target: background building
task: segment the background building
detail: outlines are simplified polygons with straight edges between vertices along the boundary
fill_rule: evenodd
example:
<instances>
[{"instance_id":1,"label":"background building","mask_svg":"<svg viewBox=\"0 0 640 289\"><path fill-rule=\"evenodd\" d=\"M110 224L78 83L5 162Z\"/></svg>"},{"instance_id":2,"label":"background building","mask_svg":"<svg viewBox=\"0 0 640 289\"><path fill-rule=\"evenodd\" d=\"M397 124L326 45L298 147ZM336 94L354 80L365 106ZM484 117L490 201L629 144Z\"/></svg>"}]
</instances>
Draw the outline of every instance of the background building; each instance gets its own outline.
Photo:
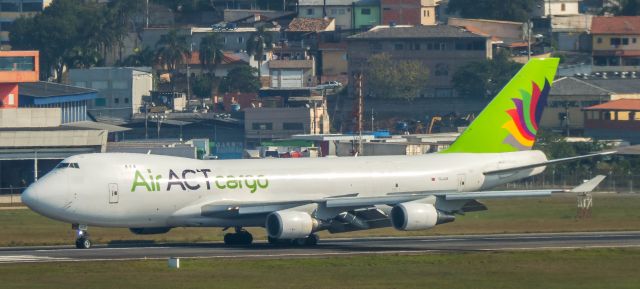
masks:
<instances>
[{"instance_id":1,"label":"background building","mask_svg":"<svg viewBox=\"0 0 640 289\"><path fill-rule=\"evenodd\" d=\"M88 112L96 119L114 123L122 123L130 120L134 113L138 113L143 105L142 97L146 95L150 95L150 91L153 90L153 78L150 68L133 68L98 67L87 69L71 69L69 72L69 82L76 86L90 88L96 90L98 94L97 98L88 104Z\"/></svg>"},{"instance_id":2,"label":"background building","mask_svg":"<svg viewBox=\"0 0 640 289\"><path fill-rule=\"evenodd\" d=\"M32 82L38 81L39 73L39 52L35 51L0 51L0 109L7 108L16 108L19 104L19 83Z\"/></svg>"},{"instance_id":3,"label":"background building","mask_svg":"<svg viewBox=\"0 0 640 289\"><path fill-rule=\"evenodd\" d=\"M42 12L46 7L50 5L53 0L0 0L0 48L6 49L9 44L9 31L12 25L13 21L21 17L31 17L38 13Z\"/></svg>"},{"instance_id":4,"label":"background building","mask_svg":"<svg viewBox=\"0 0 640 289\"><path fill-rule=\"evenodd\" d=\"M591 28L592 39L593 71L640 71L640 16L618 16L616 17L593 17Z\"/></svg>"},{"instance_id":5,"label":"background building","mask_svg":"<svg viewBox=\"0 0 640 289\"><path fill-rule=\"evenodd\" d=\"M439 3L439 0L381 0L382 18L382 25L433 25L437 24L436 9Z\"/></svg>"},{"instance_id":6,"label":"background building","mask_svg":"<svg viewBox=\"0 0 640 289\"><path fill-rule=\"evenodd\" d=\"M348 57L349 75L362 70L368 59L374 54L385 53L395 60L404 60L421 62L429 70L429 78L421 95L423 97L451 97L455 95L451 80L456 69L471 62L492 58L492 51L490 39L486 36L473 33L458 27L442 25L434 25L432 26L378 26L369 31L352 36L348 38Z\"/></svg>"}]
</instances>

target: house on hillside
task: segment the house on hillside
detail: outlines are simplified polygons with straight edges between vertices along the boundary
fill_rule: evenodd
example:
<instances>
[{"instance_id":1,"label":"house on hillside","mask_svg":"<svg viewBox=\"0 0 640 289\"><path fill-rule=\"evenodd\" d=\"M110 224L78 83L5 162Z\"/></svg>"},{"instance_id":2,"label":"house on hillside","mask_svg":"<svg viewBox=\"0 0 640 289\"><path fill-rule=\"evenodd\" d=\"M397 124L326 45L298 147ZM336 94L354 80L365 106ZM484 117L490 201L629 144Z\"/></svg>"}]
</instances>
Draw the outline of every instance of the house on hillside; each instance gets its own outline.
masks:
<instances>
[{"instance_id":1,"label":"house on hillside","mask_svg":"<svg viewBox=\"0 0 640 289\"><path fill-rule=\"evenodd\" d=\"M368 60L374 54L385 53L395 60L406 60L420 62L429 72L429 79L421 93L420 97L452 97L456 95L453 88L452 79L453 74L458 68L471 62L492 58L492 50L490 38L484 35L477 34L458 27L442 25L433 25L431 26L378 26L367 32L360 33L347 38L348 75L352 76L355 72L362 71ZM370 92L365 88L365 94Z\"/></svg>"},{"instance_id":2,"label":"house on hillside","mask_svg":"<svg viewBox=\"0 0 640 289\"><path fill-rule=\"evenodd\" d=\"M591 26L593 67L593 71L640 71L640 16L624 16L610 17L600 16L593 18Z\"/></svg>"},{"instance_id":3,"label":"house on hillside","mask_svg":"<svg viewBox=\"0 0 640 289\"><path fill-rule=\"evenodd\" d=\"M436 9L439 4L440 0L381 0L380 4L382 11L382 25L435 25L437 22Z\"/></svg>"}]
</instances>

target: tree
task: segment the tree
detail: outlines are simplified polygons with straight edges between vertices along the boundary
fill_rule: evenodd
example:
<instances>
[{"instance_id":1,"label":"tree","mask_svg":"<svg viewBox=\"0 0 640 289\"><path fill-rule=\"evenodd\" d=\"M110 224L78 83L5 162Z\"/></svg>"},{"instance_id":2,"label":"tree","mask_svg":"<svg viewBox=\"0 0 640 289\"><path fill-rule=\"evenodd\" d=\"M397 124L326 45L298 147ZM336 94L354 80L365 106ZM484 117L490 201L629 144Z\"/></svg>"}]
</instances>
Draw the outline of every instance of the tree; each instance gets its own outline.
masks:
<instances>
[{"instance_id":1,"label":"tree","mask_svg":"<svg viewBox=\"0 0 640 289\"><path fill-rule=\"evenodd\" d=\"M52 2L42 13L30 18L21 18L15 21L10 31L10 43L13 49L19 49L24 50L31 49L40 51L41 72L44 79L54 75L57 81L61 81L62 73L70 67L85 68L103 64L107 49L111 48L116 44L121 44L122 40L128 31L127 21L117 17L111 17L117 14L129 20L136 11L132 5L140 4L142 0L116 0L108 5L92 3L91 1L67 0L58 0Z\"/></svg>"},{"instance_id":2,"label":"tree","mask_svg":"<svg viewBox=\"0 0 640 289\"><path fill-rule=\"evenodd\" d=\"M464 18L472 18L489 19L527 22L531 17L531 13L538 3L536 0L450 0L448 6L448 13L457 13Z\"/></svg>"},{"instance_id":3,"label":"tree","mask_svg":"<svg viewBox=\"0 0 640 289\"><path fill-rule=\"evenodd\" d=\"M257 72L255 68L251 67L248 65L245 65L231 69L228 73L227 76L223 78L220 84L220 90L222 93L229 92L257 92L261 87L259 78L256 76Z\"/></svg>"},{"instance_id":4,"label":"tree","mask_svg":"<svg viewBox=\"0 0 640 289\"><path fill-rule=\"evenodd\" d=\"M424 88L424 84L428 79L429 71L420 62L403 60L392 60L390 56L384 53L374 55L367 61L367 65L364 71L364 78L365 84L371 96L377 98L403 99L410 100L418 96L419 92Z\"/></svg>"},{"instance_id":5,"label":"tree","mask_svg":"<svg viewBox=\"0 0 640 289\"><path fill-rule=\"evenodd\" d=\"M613 14L617 16L636 16L640 15L640 5L639 0L621 0L617 6L609 7L603 9L602 13L609 13Z\"/></svg>"},{"instance_id":6,"label":"tree","mask_svg":"<svg viewBox=\"0 0 640 289\"><path fill-rule=\"evenodd\" d=\"M489 98L495 96L522 66L522 64L512 61L507 51L502 51L497 53L493 59L476 62L472 62L459 68L453 75L452 79L453 85L459 95L464 97L475 98Z\"/></svg>"},{"instance_id":7,"label":"tree","mask_svg":"<svg viewBox=\"0 0 640 289\"><path fill-rule=\"evenodd\" d=\"M123 60L118 63L121 66L137 67L142 66L152 66L154 62L155 55L155 51L148 47L141 48L143 49L137 48L134 50L134 54L130 55Z\"/></svg>"},{"instance_id":8,"label":"tree","mask_svg":"<svg viewBox=\"0 0 640 289\"><path fill-rule=\"evenodd\" d=\"M208 98L212 96L213 90L215 86L214 84L219 81L215 77L210 74L203 74L191 79L191 84L193 89L193 93L197 96L201 98Z\"/></svg>"},{"instance_id":9,"label":"tree","mask_svg":"<svg viewBox=\"0 0 640 289\"><path fill-rule=\"evenodd\" d=\"M199 47L199 59L202 67L207 69L212 75L216 65L220 64L224 58L224 54L222 50L224 46L221 39L216 32L211 34L205 37L201 40Z\"/></svg>"},{"instance_id":10,"label":"tree","mask_svg":"<svg viewBox=\"0 0 640 289\"><path fill-rule=\"evenodd\" d=\"M164 69L174 73L177 69L179 64L182 64L185 60L191 56L190 46L185 35L179 35L177 30L171 30L169 33L162 35L156 44L157 49L156 58L156 63Z\"/></svg>"},{"instance_id":11,"label":"tree","mask_svg":"<svg viewBox=\"0 0 640 289\"><path fill-rule=\"evenodd\" d=\"M261 78L261 68L265 52L269 51L272 47L272 39L270 34L265 31L265 25L262 25L257 28L256 32L252 33L252 34L247 41L247 54L250 56L255 56L258 62L258 77Z\"/></svg>"}]
</instances>

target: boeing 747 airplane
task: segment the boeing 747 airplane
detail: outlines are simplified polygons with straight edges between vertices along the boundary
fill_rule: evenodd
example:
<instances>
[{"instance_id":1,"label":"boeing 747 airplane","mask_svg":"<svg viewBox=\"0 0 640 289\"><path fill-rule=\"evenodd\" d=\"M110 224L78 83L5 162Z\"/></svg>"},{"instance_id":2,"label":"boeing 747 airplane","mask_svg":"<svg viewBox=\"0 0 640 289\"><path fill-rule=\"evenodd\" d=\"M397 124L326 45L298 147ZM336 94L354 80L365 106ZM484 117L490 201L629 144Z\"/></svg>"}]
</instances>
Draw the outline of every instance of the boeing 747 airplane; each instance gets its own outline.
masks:
<instances>
[{"instance_id":1,"label":"boeing 747 airplane","mask_svg":"<svg viewBox=\"0 0 640 289\"><path fill-rule=\"evenodd\" d=\"M224 240L228 245L250 245L254 239L243 227L265 227L270 243L314 245L319 241L316 232L324 230L335 233L394 226L397 230L422 230L453 221L456 214L488 209L479 200L490 198L503 198L533 196L547 196L558 190L528 190L492 191L491 188L541 173L547 165L605 154L600 153L564 159L548 160L543 152L532 149L542 114L558 64L558 58L530 60L489 104L449 148L442 152L417 156L385 156L296 159L226 160L210 161L155 155L116 153L82 154L66 158L52 171L30 186L22 196L23 202L33 210L47 217L72 224L78 231L77 248L91 248L87 226L120 227L129 228L134 234L161 234L177 227L211 227L234 228L235 232L226 234ZM575 192L591 191L605 177L600 176L575 188Z\"/></svg>"}]
</instances>

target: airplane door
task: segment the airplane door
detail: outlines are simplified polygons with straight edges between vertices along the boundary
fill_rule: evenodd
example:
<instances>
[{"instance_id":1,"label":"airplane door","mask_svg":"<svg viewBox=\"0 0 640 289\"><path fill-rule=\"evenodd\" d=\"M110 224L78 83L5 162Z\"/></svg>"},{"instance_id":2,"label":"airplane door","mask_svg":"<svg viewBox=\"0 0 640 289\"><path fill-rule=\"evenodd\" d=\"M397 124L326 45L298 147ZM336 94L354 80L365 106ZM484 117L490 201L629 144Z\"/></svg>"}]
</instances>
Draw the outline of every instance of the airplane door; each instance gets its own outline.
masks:
<instances>
[{"instance_id":1,"label":"airplane door","mask_svg":"<svg viewBox=\"0 0 640 289\"><path fill-rule=\"evenodd\" d=\"M119 199L119 194L118 185L114 183L110 183L108 186L109 188L109 203L112 204L118 203Z\"/></svg>"},{"instance_id":2,"label":"airplane door","mask_svg":"<svg viewBox=\"0 0 640 289\"><path fill-rule=\"evenodd\" d=\"M458 191L460 192L465 191L466 174L459 174L458 177Z\"/></svg>"}]
</instances>

